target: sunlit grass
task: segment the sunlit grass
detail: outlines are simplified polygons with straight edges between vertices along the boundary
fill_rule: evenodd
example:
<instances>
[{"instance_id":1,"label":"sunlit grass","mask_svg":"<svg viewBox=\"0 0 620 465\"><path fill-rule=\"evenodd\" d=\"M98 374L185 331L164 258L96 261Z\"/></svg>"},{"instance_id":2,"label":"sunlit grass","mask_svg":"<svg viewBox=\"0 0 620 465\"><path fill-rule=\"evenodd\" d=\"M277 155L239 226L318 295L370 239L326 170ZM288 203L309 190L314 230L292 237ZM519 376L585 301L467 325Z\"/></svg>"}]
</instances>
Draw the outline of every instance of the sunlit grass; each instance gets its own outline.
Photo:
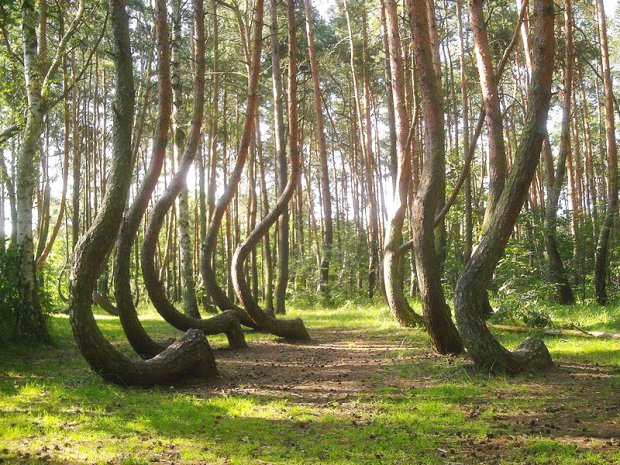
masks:
<instances>
[{"instance_id":1,"label":"sunlit grass","mask_svg":"<svg viewBox=\"0 0 620 465\"><path fill-rule=\"evenodd\" d=\"M531 382L531 378L513 378L473 373L466 357L446 358L431 355L428 338L422 330L398 328L385 305L360 306L350 303L336 309L322 307L290 309L289 315L302 317L310 331L344 329L364 337L388 341L398 348L384 355L383 371L370 378L380 385L373 391L328 404L305 403L296 398L227 393L223 395L209 388L178 388L128 389L105 383L89 370L75 348L67 315L54 315L51 320L56 347L7 348L0 353L0 455L6 463L103 463L148 464L156 460L178 463L254 464L262 463L295 464L426 463L431 464L480 462L466 454L470 443L483 443L490 436L514 434L512 426L497 422L497 416L527 416L544 408L555 387ZM498 463L619 463L620 451L601 452L533 434L521 435L519 445L501 453ZM597 363L611 366L620 363L620 348L617 341L569 337L544 337L555 360L561 363ZM595 308L557 309L557 318L576 319L597 329L611 331L618 327L613 311L594 313ZM180 335L150 309L141 309L141 319L152 337L164 339ZM98 313L98 322L105 336L124 350L130 352L117 319ZM503 343L514 348L525 334L497 333ZM613 377L598 395L611 402L616 388ZM275 338L252 332L247 334L249 342ZM212 346L226 347L225 337L209 337ZM415 387L402 389L395 380L415 380ZM412 356L427 355L412 362Z\"/></svg>"}]
</instances>

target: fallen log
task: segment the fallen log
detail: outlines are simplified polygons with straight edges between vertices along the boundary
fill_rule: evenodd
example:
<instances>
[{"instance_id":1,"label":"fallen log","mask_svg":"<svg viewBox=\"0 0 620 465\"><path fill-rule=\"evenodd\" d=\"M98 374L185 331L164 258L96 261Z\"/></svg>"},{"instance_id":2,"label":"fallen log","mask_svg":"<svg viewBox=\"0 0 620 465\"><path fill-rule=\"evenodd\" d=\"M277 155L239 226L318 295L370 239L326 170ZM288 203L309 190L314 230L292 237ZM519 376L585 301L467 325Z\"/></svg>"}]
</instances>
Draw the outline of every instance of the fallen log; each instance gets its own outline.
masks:
<instances>
[{"instance_id":1,"label":"fallen log","mask_svg":"<svg viewBox=\"0 0 620 465\"><path fill-rule=\"evenodd\" d=\"M588 337L608 339L620 339L620 334L598 331L587 331L580 329L573 325L573 329L542 329L538 328L517 326L502 325L498 325L488 325L492 328L504 331L519 332L530 332L534 331L545 335L562 336L567 336Z\"/></svg>"}]
</instances>

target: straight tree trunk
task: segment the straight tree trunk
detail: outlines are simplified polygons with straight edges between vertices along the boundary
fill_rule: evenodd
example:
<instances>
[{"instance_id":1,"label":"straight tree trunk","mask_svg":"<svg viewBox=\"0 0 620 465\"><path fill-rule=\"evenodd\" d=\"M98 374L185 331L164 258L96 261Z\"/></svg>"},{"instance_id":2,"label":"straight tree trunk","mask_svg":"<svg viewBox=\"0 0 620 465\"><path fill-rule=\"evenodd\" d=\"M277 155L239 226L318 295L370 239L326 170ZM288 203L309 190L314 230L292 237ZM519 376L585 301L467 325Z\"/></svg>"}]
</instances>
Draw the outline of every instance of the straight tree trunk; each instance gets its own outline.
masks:
<instances>
[{"instance_id":1,"label":"straight tree trunk","mask_svg":"<svg viewBox=\"0 0 620 465\"><path fill-rule=\"evenodd\" d=\"M483 9L483 0L468 0L469 14L473 33L481 87L489 135L488 139L489 149L489 190L487 204L485 211L485 224L487 223L503 191L506 175L506 149L503 134L503 123L499 97L499 92L497 78L493 66L486 24Z\"/></svg>"},{"instance_id":2,"label":"straight tree trunk","mask_svg":"<svg viewBox=\"0 0 620 465\"><path fill-rule=\"evenodd\" d=\"M178 196L178 209L179 245L182 285L182 297L184 314L189 317L200 319L196 297L196 288L194 278L193 257L190 233L188 195L188 190L185 182ZM172 87L173 97L173 121L174 149L175 157L180 165L185 143L185 135L183 127L185 120L183 96L183 90L180 71L181 23L182 19L181 0L174 0L173 7Z\"/></svg>"},{"instance_id":3,"label":"straight tree trunk","mask_svg":"<svg viewBox=\"0 0 620 465\"><path fill-rule=\"evenodd\" d=\"M284 117L284 103L279 41L278 34L277 0L271 0L270 7L271 32L270 36L271 44L273 95L274 121L275 146L277 173L278 193L281 194L284 190L288 181L287 164ZM287 206L278 220L278 271L275 292L275 314L284 314L286 310L286 295L289 278L289 210Z\"/></svg>"},{"instance_id":4,"label":"straight tree trunk","mask_svg":"<svg viewBox=\"0 0 620 465\"><path fill-rule=\"evenodd\" d=\"M325 295L329 295L329 271L333 242L333 230L331 196L325 128L321 98L321 93L317 60L314 47L314 36L311 0L304 0L306 29L313 88L316 120L316 132L320 169L321 199L324 227L324 234L320 268L319 290Z\"/></svg>"},{"instance_id":5,"label":"straight tree trunk","mask_svg":"<svg viewBox=\"0 0 620 465\"><path fill-rule=\"evenodd\" d=\"M618 207L618 178L617 145L615 133L615 123L613 95L608 45L606 20L603 0L597 0L596 3L602 63L605 116L605 133L607 160L607 207L599 235L595 256L595 285L597 302L602 305L607 304L607 279L609 244L613 226Z\"/></svg>"},{"instance_id":6,"label":"straight tree trunk","mask_svg":"<svg viewBox=\"0 0 620 465\"><path fill-rule=\"evenodd\" d=\"M571 121L572 85L574 50L572 31L572 9L571 0L565 0L564 19L565 19L564 34L566 45L562 104L563 108L560 145L557 164L553 178L547 185L547 195L545 213L545 247L549 263L549 269L552 281L556 287L558 303L565 305L573 304L575 300L558 247L557 234L557 214L559 198L566 174L566 161L571 152Z\"/></svg>"},{"instance_id":7,"label":"straight tree trunk","mask_svg":"<svg viewBox=\"0 0 620 465\"><path fill-rule=\"evenodd\" d=\"M34 249L32 225L33 198L38 175L35 160L41 148L40 140L43 129L45 110L45 102L42 94L44 77L41 67L41 58L38 53L37 26L37 17L34 0L23 0L22 5L22 31L24 70L27 100L27 116L22 138L21 151L17 159L16 188L16 242L18 254L18 296L19 302L16 320L17 338L26 341L40 341L49 342L50 338L42 308L39 301L34 258Z\"/></svg>"}]
</instances>

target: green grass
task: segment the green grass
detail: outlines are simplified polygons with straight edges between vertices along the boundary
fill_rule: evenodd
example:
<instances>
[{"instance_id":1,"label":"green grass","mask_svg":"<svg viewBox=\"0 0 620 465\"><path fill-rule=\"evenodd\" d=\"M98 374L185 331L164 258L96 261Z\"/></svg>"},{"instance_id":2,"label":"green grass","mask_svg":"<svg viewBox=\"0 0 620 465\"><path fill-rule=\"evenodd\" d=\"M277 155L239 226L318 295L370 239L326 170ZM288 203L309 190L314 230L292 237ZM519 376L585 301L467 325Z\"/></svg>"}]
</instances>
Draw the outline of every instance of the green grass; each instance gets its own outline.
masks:
<instances>
[{"instance_id":1,"label":"green grass","mask_svg":"<svg viewBox=\"0 0 620 465\"><path fill-rule=\"evenodd\" d=\"M543 337L558 364L582 367L568 375L564 371L535 377L494 377L473 372L467 357L440 357L431 353L428 338L421 330L398 328L384 306L376 305L361 306L350 304L336 309L316 308L290 310L291 316L301 316L312 334L339 329L345 342L351 336L351 348L360 340L386 344L392 349L381 355L380 368L367 379L371 386L321 403L260 384L257 392L246 389L252 379L242 379L238 389L219 389L217 384L200 385L194 383L150 389L125 388L105 383L89 370L74 345L67 316L50 318L56 346L32 348L6 347L0 354L0 462L9 463L111 463L133 464L164 463L264 464L457 463L551 463L586 464L620 463L620 447L606 447L607 438L620 433L619 386L620 343L616 341L568 337ZM620 332L617 309L605 310L578 306L554 310L554 318L580 322L589 329ZM130 353L116 318L98 314L98 321L106 337ZM151 335L163 338L179 335L150 311L145 311L142 320ZM514 348L525 334L497 333L502 342ZM596 364L601 365L595 377L579 378L581 371L586 372ZM272 336L250 333L247 342L273 340ZM225 347L225 337L210 337L213 347ZM239 356L252 358L252 348ZM573 425L573 418L580 419L579 428Z\"/></svg>"}]
</instances>

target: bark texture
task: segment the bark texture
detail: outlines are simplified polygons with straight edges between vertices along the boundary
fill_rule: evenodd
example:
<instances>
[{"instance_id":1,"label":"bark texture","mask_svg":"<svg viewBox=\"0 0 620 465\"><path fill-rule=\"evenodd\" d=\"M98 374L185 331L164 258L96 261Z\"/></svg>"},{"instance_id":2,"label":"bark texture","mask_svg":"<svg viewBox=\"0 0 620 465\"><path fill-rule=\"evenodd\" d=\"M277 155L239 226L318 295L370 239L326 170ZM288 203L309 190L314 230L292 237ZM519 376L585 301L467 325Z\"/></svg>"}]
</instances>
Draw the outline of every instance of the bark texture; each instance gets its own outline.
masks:
<instances>
[{"instance_id":1,"label":"bark texture","mask_svg":"<svg viewBox=\"0 0 620 465\"><path fill-rule=\"evenodd\" d=\"M388 219L383 258L384 286L388 305L399 323L404 326L421 326L425 325L424 319L413 311L404 294L402 280L402 254L399 248L402 243L402 232L407 206L407 198L409 194L411 174L411 154L408 142L409 124L409 116L406 108L404 66L401 51L401 42L398 29L398 21L397 8L395 0L384 0L387 40L390 70L393 79L391 86L393 94L397 157L396 174L396 188L394 192L394 210Z\"/></svg>"},{"instance_id":2,"label":"bark texture","mask_svg":"<svg viewBox=\"0 0 620 465\"><path fill-rule=\"evenodd\" d=\"M426 132L426 139L422 175L418 189L414 196L412 212L412 235L418 283L424 316L430 337L435 349L442 354L457 354L463 352L463 346L458 332L452 320L450 309L445 300L441 280L441 271L439 259L435 246L435 214L442 201L443 187L442 180L445 174L445 149L444 104L438 77L434 66L427 10L427 3L423 0L409 0L409 11L412 34L416 72L420 93Z\"/></svg>"},{"instance_id":3,"label":"bark texture","mask_svg":"<svg viewBox=\"0 0 620 465\"><path fill-rule=\"evenodd\" d=\"M526 123L520 139L508 180L479 245L460 276L455 289L456 317L461 336L469 354L478 368L496 372L516 373L548 368L552 363L549 353L543 342L529 337L516 351L509 351L500 344L490 332L481 316L480 305L497 264L501 258L526 197L538 163L543 140L546 134L546 123L551 95L551 86L554 57L554 6L551 0L534 0L534 24L533 73L529 90Z\"/></svg>"},{"instance_id":4,"label":"bark texture","mask_svg":"<svg viewBox=\"0 0 620 465\"><path fill-rule=\"evenodd\" d=\"M301 319L280 320L265 313L254 299L245 275L245 262L258 243L287 207L299 183L301 172L301 168L298 143L297 82L297 72L296 55L297 51L295 31L295 11L294 0L287 0L287 11L289 38L289 73L288 77L289 85L289 146L291 170L286 187L279 197L273 210L266 216L237 248L232 259L232 275L235 292L254 322L262 329L272 334L294 340L310 340L309 335ZM256 15L256 36L262 35L263 1L257 0L255 5ZM260 45L260 39L255 44Z\"/></svg>"},{"instance_id":5,"label":"bark texture","mask_svg":"<svg viewBox=\"0 0 620 465\"><path fill-rule=\"evenodd\" d=\"M151 161L147 172L134 201L127 211L121 225L116 246L116 255L113 269L115 288L115 298L120 320L128 340L136 352L144 358L154 357L166 348L152 339L145 331L139 320L131 291L131 271L132 247L148 204L156 185L164 163L171 125L172 95L170 68L171 59L168 35L169 31L167 19L166 0L157 0L155 14L158 61L157 77L158 81L158 113Z\"/></svg>"},{"instance_id":6,"label":"bark texture","mask_svg":"<svg viewBox=\"0 0 620 465\"><path fill-rule=\"evenodd\" d=\"M100 267L112 245L120 226L123 210L128 194L134 162L131 147L135 96L129 34L128 16L123 2L110 0L109 5L113 36L116 77L116 93L113 115L113 159L106 194L98 214L89 230L79 242L76 248L71 280L70 321L80 351L94 371L112 382L131 385L149 385L165 383L190 374L206 378L216 376L218 371L208 342L199 330L191 330L162 353L146 361L134 361L126 357L106 340L100 332L91 309L91 296L99 274Z\"/></svg>"},{"instance_id":7,"label":"bark texture","mask_svg":"<svg viewBox=\"0 0 620 465\"><path fill-rule=\"evenodd\" d=\"M608 45L606 20L603 1L596 0L602 63L605 117L605 131L608 175L607 184L607 207L604 220L600 230L595 256L595 279L596 297L599 304L607 304L607 279L609 244L612 230L618 207L618 180L617 143L615 133L614 101Z\"/></svg>"},{"instance_id":8,"label":"bark texture","mask_svg":"<svg viewBox=\"0 0 620 465\"><path fill-rule=\"evenodd\" d=\"M168 298L155 265L155 254L160 232L167 213L172 207L179 194L185 186L187 173L193 162L200 142L204 108L205 56L204 51L204 13L202 0L194 0L194 28L196 52L196 61L192 121L189 134L183 152L183 156L178 170L162 196L157 202L153 210L145 235L141 253L141 263L145 286L154 306L166 321L181 330L187 330L192 328L199 329L206 334L226 333L231 347L240 348L247 346L236 312L232 310L226 311L221 314L204 320L187 316L178 311Z\"/></svg>"},{"instance_id":9,"label":"bark texture","mask_svg":"<svg viewBox=\"0 0 620 465\"><path fill-rule=\"evenodd\" d=\"M213 261L213 257L216 251L218 233L225 214L238 189L239 184L248 155L253 136L258 100L258 90L261 67L260 63L262 40L260 33L255 33L253 39L253 48L251 55L248 90L248 98L244 118L243 130L236 161L232 172L225 189L214 208L205 237L202 244L201 263L201 270L204 286L215 304L222 310L233 310L237 313L240 320L243 325L255 328L256 324L248 315L245 310L232 302L217 282ZM257 24L262 25L262 5L260 11L255 7L254 27L258 29Z\"/></svg>"},{"instance_id":10,"label":"bark texture","mask_svg":"<svg viewBox=\"0 0 620 465\"><path fill-rule=\"evenodd\" d=\"M545 245L551 278L556 287L558 303L565 305L573 304L575 299L558 246L557 235L557 214L559 199L566 175L566 163L571 151L571 130L570 126L571 120L572 87L574 51L572 28L572 6L570 0L566 0L564 16L565 20L564 31L566 43L562 106L563 106L560 146L555 173L547 187L547 195L545 213Z\"/></svg>"}]
</instances>

